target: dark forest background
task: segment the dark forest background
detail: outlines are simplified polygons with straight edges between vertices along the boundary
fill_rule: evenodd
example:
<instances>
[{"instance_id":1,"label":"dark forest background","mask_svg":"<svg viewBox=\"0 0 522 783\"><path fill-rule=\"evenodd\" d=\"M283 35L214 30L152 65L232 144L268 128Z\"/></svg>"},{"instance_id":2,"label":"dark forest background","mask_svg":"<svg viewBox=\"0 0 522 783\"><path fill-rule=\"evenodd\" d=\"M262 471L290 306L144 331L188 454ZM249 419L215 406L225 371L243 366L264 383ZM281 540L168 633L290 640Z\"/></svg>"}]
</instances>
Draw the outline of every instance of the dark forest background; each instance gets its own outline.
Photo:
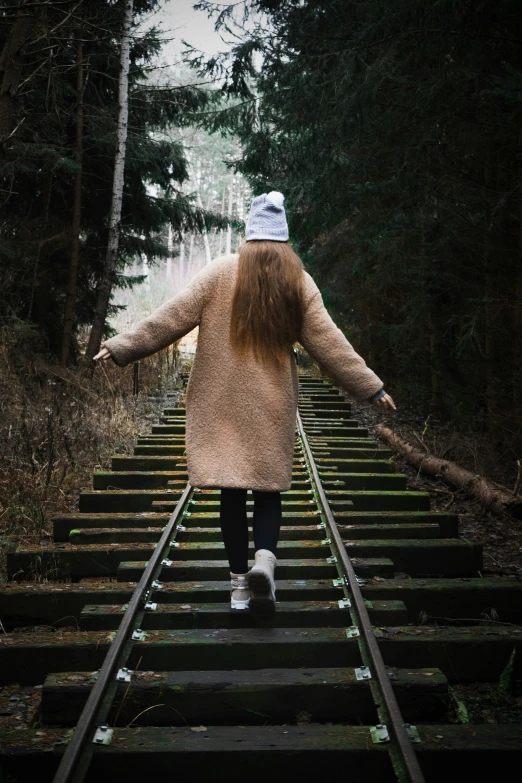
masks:
<instances>
[{"instance_id":1,"label":"dark forest background","mask_svg":"<svg viewBox=\"0 0 522 783\"><path fill-rule=\"evenodd\" d=\"M143 32L139 22L161 4L155 0L135 0L129 96L130 118L118 268L113 286L134 285L140 278L122 274L124 266L145 254L152 262L165 256L167 226L180 238L184 231L207 231L221 220L181 191L188 174L183 140L171 141L163 131L184 125L240 138L242 151L231 164L248 179L254 193L278 188L286 195L292 240L321 287L332 314L396 399L462 429L485 433L499 454L515 462L522 445L522 8L517 0L367 0L251 0L228 7L201 1L195 13L208 13L233 44L224 54L205 59L187 47L186 59L194 66L192 84L160 83L149 77L163 42L155 29ZM116 132L118 62L123 0L3 0L0 8L0 312L3 334L16 334L16 351L35 339L47 354L72 366L80 358L81 337L90 324L105 257ZM74 252L78 259L72 342L64 360L64 312Z\"/></svg>"}]
</instances>

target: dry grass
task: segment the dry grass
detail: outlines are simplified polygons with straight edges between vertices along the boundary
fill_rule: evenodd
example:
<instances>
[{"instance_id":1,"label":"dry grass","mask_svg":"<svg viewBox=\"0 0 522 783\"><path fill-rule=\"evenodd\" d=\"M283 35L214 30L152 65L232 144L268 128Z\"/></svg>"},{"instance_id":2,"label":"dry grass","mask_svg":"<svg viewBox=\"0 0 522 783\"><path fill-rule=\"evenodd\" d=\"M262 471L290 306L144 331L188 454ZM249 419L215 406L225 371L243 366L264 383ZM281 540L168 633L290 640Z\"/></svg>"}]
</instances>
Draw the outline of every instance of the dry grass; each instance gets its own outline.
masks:
<instances>
[{"instance_id":1,"label":"dry grass","mask_svg":"<svg viewBox=\"0 0 522 783\"><path fill-rule=\"evenodd\" d=\"M173 385L176 371L174 350L140 363L140 395L133 396L132 367L120 369L111 362L96 368L94 375L85 369L63 369L48 361L41 339L35 331L20 323L0 332L0 360L3 368L0 377L0 435L2 446L0 461L0 581L5 575L5 552L16 544L43 543L49 538L52 515L76 509L79 490L90 485L93 469L109 467L109 457L116 452L130 452L136 435L148 426L158 413L158 400L150 397L150 390L163 390L166 384Z\"/></svg>"}]
</instances>

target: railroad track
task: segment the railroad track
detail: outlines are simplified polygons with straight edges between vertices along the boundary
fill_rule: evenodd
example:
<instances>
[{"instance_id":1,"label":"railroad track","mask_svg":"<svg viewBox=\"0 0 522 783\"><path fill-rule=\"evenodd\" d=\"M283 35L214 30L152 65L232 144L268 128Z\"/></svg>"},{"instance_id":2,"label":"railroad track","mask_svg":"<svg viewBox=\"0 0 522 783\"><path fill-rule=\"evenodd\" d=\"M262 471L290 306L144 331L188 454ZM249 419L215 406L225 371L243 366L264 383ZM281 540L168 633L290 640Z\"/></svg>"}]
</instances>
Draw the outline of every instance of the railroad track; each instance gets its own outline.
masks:
<instances>
[{"instance_id":1,"label":"railroad track","mask_svg":"<svg viewBox=\"0 0 522 783\"><path fill-rule=\"evenodd\" d=\"M41 688L40 722L33 728L0 730L0 768L7 781L25 781L37 773L39 781L140 780L144 774L189 774L192 780L225 780L247 774L249 781L284 780L289 775L308 780L340 774L354 781L457 781L464 772L479 781L498 775L499 765L519 761L522 754L521 725L455 725L447 720L454 682L498 681L516 650L512 677L520 680L522 583L510 578L481 578L482 552L480 543L459 538L457 515L431 511L428 493L407 490L405 477L395 471L390 451L379 446L351 416L350 405L334 387L321 380L302 376L292 490L283 495L284 524L278 551L277 584L278 610L269 627L254 623L250 615L230 612L228 570L218 525L218 493L188 486L184 450L184 408L166 408L161 423L139 438L133 456L114 456L111 471L94 473L93 490L80 494L80 512L54 518L54 544L8 553L9 583L0 588L0 616L8 633L0 636L0 684L16 682ZM483 621L494 608L495 623ZM37 634L26 628L50 626Z\"/></svg>"}]
</instances>

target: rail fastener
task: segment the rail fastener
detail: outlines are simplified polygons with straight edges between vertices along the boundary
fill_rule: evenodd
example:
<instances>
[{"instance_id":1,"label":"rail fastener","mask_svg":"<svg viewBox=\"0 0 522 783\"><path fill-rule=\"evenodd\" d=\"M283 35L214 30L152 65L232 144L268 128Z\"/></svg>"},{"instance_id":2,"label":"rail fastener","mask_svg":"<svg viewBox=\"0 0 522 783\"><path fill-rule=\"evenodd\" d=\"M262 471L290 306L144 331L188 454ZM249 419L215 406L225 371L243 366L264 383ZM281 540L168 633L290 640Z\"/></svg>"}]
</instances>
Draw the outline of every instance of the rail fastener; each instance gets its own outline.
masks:
<instances>
[{"instance_id":1,"label":"rail fastener","mask_svg":"<svg viewBox=\"0 0 522 783\"><path fill-rule=\"evenodd\" d=\"M115 730L104 725L97 728L94 735L93 739L93 743L99 745L110 745L111 741Z\"/></svg>"}]
</instances>

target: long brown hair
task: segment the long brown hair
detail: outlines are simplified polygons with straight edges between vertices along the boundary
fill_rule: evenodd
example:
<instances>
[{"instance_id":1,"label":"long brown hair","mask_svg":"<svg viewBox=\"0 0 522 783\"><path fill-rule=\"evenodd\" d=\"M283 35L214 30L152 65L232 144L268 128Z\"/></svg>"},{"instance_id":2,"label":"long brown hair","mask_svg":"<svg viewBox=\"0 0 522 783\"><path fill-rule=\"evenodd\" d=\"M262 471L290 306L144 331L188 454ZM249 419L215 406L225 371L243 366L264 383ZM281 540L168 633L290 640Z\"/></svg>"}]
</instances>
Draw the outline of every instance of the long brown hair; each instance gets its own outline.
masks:
<instances>
[{"instance_id":1,"label":"long brown hair","mask_svg":"<svg viewBox=\"0 0 522 783\"><path fill-rule=\"evenodd\" d=\"M252 352L257 360L266 364L279 363L287 356L294 342L299 339L302 323L302 299L304 280L303 263L288 243L264 240L253 240L246 243L239 248L238 274L232 305L230 335L232 346L241 353Z\"/></svg>"}]
</instances>

